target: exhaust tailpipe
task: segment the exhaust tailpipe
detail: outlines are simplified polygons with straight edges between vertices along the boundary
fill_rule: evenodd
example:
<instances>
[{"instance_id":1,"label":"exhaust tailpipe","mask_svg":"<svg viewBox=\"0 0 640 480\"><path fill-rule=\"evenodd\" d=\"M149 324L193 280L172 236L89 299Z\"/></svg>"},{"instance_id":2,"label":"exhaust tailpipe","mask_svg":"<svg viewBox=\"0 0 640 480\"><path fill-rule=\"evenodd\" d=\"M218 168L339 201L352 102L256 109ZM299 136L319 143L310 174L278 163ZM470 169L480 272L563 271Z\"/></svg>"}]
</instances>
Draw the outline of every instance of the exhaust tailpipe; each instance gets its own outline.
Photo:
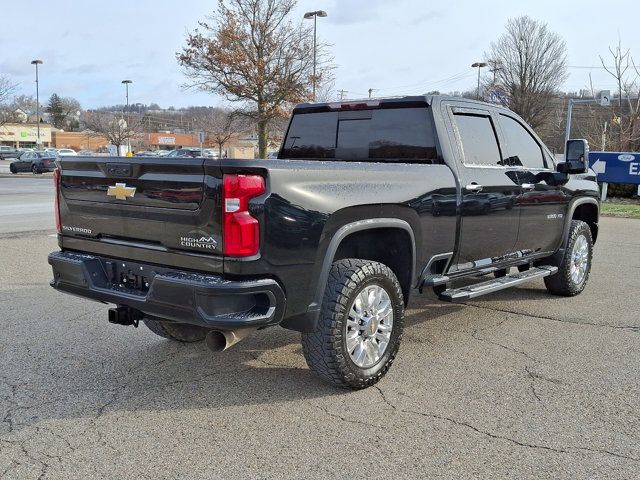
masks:
<instances>
[{"instance_id":1,"label":"exhaust tailpipe","mask_svg":"<svg viewBox=\"0 0 640 480\"><path fill-rule=\"evenodd\" d=\"M206 345L211 351L218 352L223 351L231 347L248 336L257 329L253 327L247 327L234 330L224 331L211 330L206 336L205 341Z\"/></svg>"}]
</instances>

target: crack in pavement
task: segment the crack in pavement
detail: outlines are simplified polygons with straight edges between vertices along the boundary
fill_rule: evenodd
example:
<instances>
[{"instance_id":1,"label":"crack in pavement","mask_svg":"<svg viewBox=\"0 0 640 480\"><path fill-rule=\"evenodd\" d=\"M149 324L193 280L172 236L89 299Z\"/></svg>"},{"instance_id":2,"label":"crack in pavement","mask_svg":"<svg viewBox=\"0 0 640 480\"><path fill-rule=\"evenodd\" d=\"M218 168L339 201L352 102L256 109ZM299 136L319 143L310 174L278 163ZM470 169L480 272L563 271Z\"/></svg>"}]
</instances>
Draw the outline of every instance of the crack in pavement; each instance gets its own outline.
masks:
<instances>
[{"instance_id":1,"label":"crack in pavement","mask_svg":"<svg viewBox=\"0 0 640 480\"><path fill-rule=\"evenodd\" d=\"M449 417L410 410L400 410L401 412L413 414L445 421L456 425L467 428L479 434L498 440L503 440L518 446L549 451L556 453L573 454L572 450L585 451L609 455L620 458L640 463L640 459L604 449L598 449L586 447L578 447L570 446L562 448L558 448L549 446L523 442L512 438L479 429L471 424L453 419Z\"/></svg>"},{"instance_id":2,"label":"crack in pavement","mask_svg":"<svg viewBox=\"0 0 640 480\"><path fill-rule=\"evenodd\" d=\"M564 323L569 323L579 325L584 325L607 328L624 330L628 330L636 333L640 333L640 325L622 326L619 325L605 324L583 321L579 319L563 319L521 312L499 308L490 307L482 305L467 303L463 303L464 305L481 309L505 313L518 315L526 318L527 317Z\"/></svg>"},{"instance_id":3,"label":"crack in pavement","mask_svg":"<svg viewBox=\"0 0 640 480\"><path fill-rule=\"evenodd\" d=\"M516 354L524 357L537 363L543 363L536 358L530 355L524 351L513 348L492 340L478 336L478 333L488 330L496 328L508 321L510 319L507 317L495 324L482 328L474 329L471 333L471 337L479 341L488 343L499 347L512 352Z\"/></svg>"},{"instance_id":4,"label":"crack in pavement","mask_svg":"<svg viewBox=\"0 0 640 480\"><path fill-rule=\"evenodd\" d=\"M538 402L542 402L542 401L536 390L535 385L535 381L537 377L534 373L530 370L528 365L525 365L525 370L526 372L529 376L531 381L530 382L530 388L533 395L538 401Z\"/></svg>"},{"instance_id":5,"label":"crack in pavement","mask_svg":"<svg viewBox=\"0 0 640 480\"><path fill-rule=\"evenodd\" d=\"M561 448L544 445L540 445L517 440L513 438L497 434L483 430L469 423L457 420L446 416L405 409L401 409L389 401L380 386L374 385L384 400L394 411L407 414L412 414L444 421L469 429L479 434L489 437L493 439L506 441L518 446L523 447L543 450L557 453L574 454L573 450L582 451L586 451L608 455L640 463L640 459L608 450L586 447L580 447L570 446ZM534 373L531 373L532 377L543 378ZM529 373L528 367L527 372Z\"/></svg>"},{"instance_id":6,"label":"crack in pavement","mask_svg":"<svg viewBox=\"0 0 640 480\"><path fill-rule=\"evenodd\" d=\"M379 430L381 426L357 420L349 419L342 416L329 411L327 407L324 407L320 405L313 405L331 417L336 418L344 422L361 425L368 427L372 427ZM382 441L382 437L374 430L374 436L380 441Z\"/></svg>"}]
</instances>

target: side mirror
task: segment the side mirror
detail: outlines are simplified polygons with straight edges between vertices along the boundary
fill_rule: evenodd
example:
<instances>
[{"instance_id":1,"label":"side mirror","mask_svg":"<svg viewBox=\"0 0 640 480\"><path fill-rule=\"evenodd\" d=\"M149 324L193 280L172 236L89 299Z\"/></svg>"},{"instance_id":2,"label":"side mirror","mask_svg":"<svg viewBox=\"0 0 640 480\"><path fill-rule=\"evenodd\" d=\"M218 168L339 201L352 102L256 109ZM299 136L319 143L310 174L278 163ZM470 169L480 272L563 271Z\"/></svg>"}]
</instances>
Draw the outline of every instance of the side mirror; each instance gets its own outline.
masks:
<instances>
[{"instance_id":1,"label":"side mirror","mask_svg":"<svg viewBox=\"0 0 640 480\"><path fill-rule=\"evenodd\" d=\"M589 149L588 142L583 139L573 139L567 141L565 148L565 162L558 164L557 169L558 172L568 174L579 174L588 172L589 164L588 165Z\"/></svg>"}]
</instances>

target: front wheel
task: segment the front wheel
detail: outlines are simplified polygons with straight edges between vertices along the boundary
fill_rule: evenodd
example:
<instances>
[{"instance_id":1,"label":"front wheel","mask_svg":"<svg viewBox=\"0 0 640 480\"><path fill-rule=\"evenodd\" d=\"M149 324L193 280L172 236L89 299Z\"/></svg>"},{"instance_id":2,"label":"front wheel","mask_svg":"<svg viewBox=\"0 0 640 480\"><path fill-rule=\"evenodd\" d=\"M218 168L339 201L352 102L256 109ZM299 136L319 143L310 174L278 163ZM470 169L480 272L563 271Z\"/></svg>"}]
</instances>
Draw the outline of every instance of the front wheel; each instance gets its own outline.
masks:
<instances>
[{"instance_id":1,"label":"front wheel","mask_svg":"<svg viewBox=\"0 0 640 480\"><path fill-rule=\"evenodd\" d=\"M572 220L570 227L566 247L557 273L544 279L546 287L549 293L556 295L567 296L575 296L582 292L586 286L591 268L593 244L591 231L588 225L582 221Z\"/></svg>"},{"instance_id":2,"label":"front wheel","mask_svg":"<svg viewBox=\"0 0 640 480\"><path fill-rule=\"evenodd\" d=\"M312 371L324 380L336 386L358 389L365 388L378 382L389 369L398 351L402 334L404 311L404 300L398 280L389 267L378 262L356 259L344 259L333 263L324 296L318 324L313 332L302 334L303 351L308 365Z\"/></svg>"},{"instance_id":3,"label":"front wheel","mask_svg":"<svg viewBox=\"0 0 640 480\"><path fill-rule=\"evenodd\" d=\"M32 166L31 170L33 174L38 174L40 173L36 165L32 165Z\"/></svg>"}]
</instances>

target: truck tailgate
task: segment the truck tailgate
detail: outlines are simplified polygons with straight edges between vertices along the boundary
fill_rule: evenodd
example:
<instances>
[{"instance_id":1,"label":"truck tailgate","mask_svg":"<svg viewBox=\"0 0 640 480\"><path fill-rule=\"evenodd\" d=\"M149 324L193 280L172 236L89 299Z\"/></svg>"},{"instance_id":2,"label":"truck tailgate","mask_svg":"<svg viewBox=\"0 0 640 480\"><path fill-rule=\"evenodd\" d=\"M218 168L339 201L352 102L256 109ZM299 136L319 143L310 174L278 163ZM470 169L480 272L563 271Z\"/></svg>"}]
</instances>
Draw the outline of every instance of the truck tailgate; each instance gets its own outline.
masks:
<instances>
[{"instance_id":1,"label":"truck tailgate","mask_svg":"<svg viewBox=\"0 0 640 480\"><path fill-rule=\"evenodd\" d=\"M114 244L133 245L156 250L187 250L208 255L221 255L221 187L222 175L218 167L208 162L205 170L204 158L118 157L66 157L59 160L61 170L60 191L60 211L63 237L81 237L86 239Z\"/></svg>"}]
</instances>

